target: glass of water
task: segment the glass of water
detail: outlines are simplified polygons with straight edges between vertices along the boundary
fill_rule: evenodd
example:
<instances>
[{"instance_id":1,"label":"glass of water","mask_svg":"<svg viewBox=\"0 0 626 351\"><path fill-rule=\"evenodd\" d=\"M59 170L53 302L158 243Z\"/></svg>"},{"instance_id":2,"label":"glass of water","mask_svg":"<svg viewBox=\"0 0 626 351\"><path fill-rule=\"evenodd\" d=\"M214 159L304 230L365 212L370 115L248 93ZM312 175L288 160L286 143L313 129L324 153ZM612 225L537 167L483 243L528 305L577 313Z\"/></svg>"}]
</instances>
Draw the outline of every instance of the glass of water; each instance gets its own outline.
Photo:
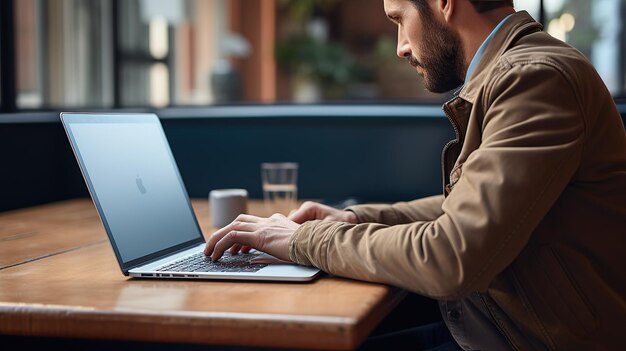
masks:
<instances>
[{"instance_id":1,"label":"glass of water","mask_svg":"<svg viewBox=\"0 0 626 351\"><path fill-rule=\"evenodd\" d=\"M297 208L297 186L298 164L291 162L285 163L262 163L261 168L262 183L265 203L266 208L272 213L280 213L284 215L288 215L293 210Z\"/></svg>"}]
</instances>

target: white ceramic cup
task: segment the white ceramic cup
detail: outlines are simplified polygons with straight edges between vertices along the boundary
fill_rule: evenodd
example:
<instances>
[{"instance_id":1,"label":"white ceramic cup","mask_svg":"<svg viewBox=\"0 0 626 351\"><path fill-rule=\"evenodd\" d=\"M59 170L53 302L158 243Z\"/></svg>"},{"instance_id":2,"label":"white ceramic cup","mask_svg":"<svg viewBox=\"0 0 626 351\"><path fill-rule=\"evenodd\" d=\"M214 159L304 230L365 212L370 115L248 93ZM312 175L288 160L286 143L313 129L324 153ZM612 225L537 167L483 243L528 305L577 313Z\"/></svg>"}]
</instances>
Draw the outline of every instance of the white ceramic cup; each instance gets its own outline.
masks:
<instances>
[{"instance_id":1,"label":"white ceramic cup","mask_svg":"<svg viewBox=\"0 0 626 351\"><path fill-rule=\"evenodd\" d=\"M247 202L248 194L245 189L218 189L210 191L209 198L210 216L213 227L220 228L225 226L232 222L239 214L243 214L247 212Z\"/></svg>"}]
</instances>

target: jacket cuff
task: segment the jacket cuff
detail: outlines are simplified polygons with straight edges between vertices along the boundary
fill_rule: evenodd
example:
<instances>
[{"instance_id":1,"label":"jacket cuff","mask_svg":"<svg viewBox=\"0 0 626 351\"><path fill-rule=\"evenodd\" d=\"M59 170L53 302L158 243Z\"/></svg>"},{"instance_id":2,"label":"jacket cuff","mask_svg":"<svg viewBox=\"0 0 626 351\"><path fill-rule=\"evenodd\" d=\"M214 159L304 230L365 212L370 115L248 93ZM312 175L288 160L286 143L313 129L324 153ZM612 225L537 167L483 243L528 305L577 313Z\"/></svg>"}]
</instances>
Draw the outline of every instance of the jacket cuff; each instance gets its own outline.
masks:
<instances>
[{"instance_id":1,"label":"jacket cuff","mask_svg":"<svg viewBox=\"0 0 626 351\"><path fill-rule=\"evenodd\" d=\"M347 207L345 210L353 212L356 216L359 223L380 223L390 225L394 225L400 222L396 211L391 205L385 204L379 205L375 204L373 205L359 205Z\"/></svg>"},{"instance_id":2,"label":"jacket cuff","mask_svg":"<svg viewBox=\"0 0 626 351\"><path fill-rule=\"evenodd\" d=\"M323 270L327 270L327 247L336 229L344 223L338 222L316 220L306 222L299 227L289 240L289 256L292 261L300 265L309 266L314 266Z\"/></svg>"},{"instance_id":3,"label":"jacket cuff","mask_svg":"<svg viewBox=\"0 0 626 351\"><path fill-rule=\"evenodd\" d=\"M289 256L292 261L297 264L307 266L311 266L311 262L301 253L307 250L308 243L305 239L307 235L311 232L311 228L306 228L311 226L311 221L304 223L296 230L292 236L289 241Z\"/></svg>"}]
</instances>

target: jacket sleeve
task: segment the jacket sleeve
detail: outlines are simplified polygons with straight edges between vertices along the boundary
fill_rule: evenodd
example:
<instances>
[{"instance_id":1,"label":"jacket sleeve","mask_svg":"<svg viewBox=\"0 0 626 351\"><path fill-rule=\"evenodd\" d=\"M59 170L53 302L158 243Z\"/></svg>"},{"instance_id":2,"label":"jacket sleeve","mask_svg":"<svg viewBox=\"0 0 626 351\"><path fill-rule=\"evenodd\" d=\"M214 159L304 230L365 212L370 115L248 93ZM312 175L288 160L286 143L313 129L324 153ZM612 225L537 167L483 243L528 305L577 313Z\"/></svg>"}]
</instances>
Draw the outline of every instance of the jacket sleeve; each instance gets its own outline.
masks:
<instances>
[{"instance_id":1,"label":"jacket sleeve","mask_svg":"<svg viewBox=\"0 0 626 351\"><path fill-rule=\"evenodd\" d=\"M424 198L408 202L401 202L390 205L386 204L359 205L346 208L346 210L354 212L358 219L359 223L378 223L390 225L404 224L419 221L430 221L435 219L443 214L442 207L444 196L439 195Z\"/></svg>"},{"instance_id":2,"label":"jacket sleeve","mask_svg":"<svg viewBox=\"0 0 626 351\"><path fill-rule=\"evenodd\" d=\"M489 106L483 117L481 146L470 154L462 168L462 175L442 206L443 214L434 220L395 225L365 223L356 225L334 222L313 221L303 224L292 237L290 243L290 258L299 264L315 266L333 274L357 279L391 284L440 300L461 298L474 291L485 291L494 277L509 265L522 250L534 229L550 209L570 181L578 166L583 149L584 131L583 115L578 104L578 97L569 79L557 68L548 64L535 64L512 66L494 80L483 105Z\"/></svg>"}]
</instances>

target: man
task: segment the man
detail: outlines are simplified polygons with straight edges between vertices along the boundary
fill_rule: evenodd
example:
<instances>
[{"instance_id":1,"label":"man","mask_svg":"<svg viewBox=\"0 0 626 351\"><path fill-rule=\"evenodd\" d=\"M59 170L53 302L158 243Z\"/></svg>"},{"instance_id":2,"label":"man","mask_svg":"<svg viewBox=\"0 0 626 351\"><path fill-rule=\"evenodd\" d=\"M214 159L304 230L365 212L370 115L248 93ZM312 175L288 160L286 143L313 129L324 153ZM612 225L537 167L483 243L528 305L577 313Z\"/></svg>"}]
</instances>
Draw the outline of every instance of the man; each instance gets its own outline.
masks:
<instances>
[{"instance_id":1,"label":"man","mask_svg":"<svg viewBox=\"0 0 626 351\"><path fill-rule=\"evenodd\" d=\"M431 91L444 92L465 84L443 108L458 137L444 148L443 161L444 195L390 205L362 205L342 211L308 202L288 218L276 214L268 219L244 215L211 236L205 252L217 260L227 248L235 252L253 247L285 260L318 267L332 274L395 285L438 300L445 322L457 344L465 350L611 350L626 349L626 299L625 246L626 224L626 132L613 100L592 65L577 50L549 36L526 12L515 13L512 1L432 0L384 0L386 14L398 26L398 56L409 60Z\"/></svg>"}]
</instances>

